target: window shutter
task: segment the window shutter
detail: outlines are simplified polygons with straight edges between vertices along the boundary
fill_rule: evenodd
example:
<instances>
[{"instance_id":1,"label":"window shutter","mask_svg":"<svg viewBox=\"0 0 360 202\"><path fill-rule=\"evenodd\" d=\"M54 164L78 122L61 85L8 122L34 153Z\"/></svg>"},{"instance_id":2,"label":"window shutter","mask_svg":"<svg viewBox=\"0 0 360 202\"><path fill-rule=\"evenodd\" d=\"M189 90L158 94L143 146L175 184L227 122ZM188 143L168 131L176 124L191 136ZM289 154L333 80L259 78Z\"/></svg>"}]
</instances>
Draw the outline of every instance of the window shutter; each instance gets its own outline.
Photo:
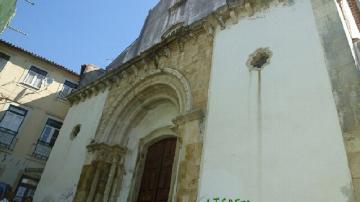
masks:
<instances>
[{"instance_id":1,"label":"window shutter","mask_svg":"<svg viewBox=\"0 0 360 202\"><path fill-rule=\"evenodd\" d=\"M15 115L14 119L12 123L13 124L11 124L9 129L13 130L11 131L15 131L17 132L20 127L22 122L24 118L24 117L19 115Z\"/></svg>"},{"instance_id":2,"label":"window shutter","mask_svg":"<svg viewBox=\"0 0 360 202\"><path fill-rule=\"evenodd\" d=\"M38 74L37 73L35 80L34 81L34 85L36 88L40 88L42 84L43 79L45 79L45 76Z\"/></svg>"},{"instance_id":3,"label":"window shutter","mask_svg":"<svg viewBox=\"0 0 360 202\"><path fill-rule=\"evenodd\" d=\"M15 114L14 114L10 112L6 112L5 115L2 120L0 124L1 127L6 128L7 128L8 130L9 126L14 118Z\"/></svg>"},{"instance_id":4,"label":"window shutter","mask_svg":"<svg viewBox=\"0 0 360 202\"><path fill-rule=\"evenodd\" d=\"M39 139L40 141L48 143L51 146L53 146L59 133L59 131L62 125L62 123L58 121L52 119L48 119L41 135Z\"/></svg>"},{"instance_id":5,"label":"window shutter","mask_svg":"<svg viewBox=\"0 0 360 202\"><path fill-rule=\"evenodd\" d=\"M24 80L24 83L31 85L31 84L33 80L36 75L36 73L32 71L29 71Z\"/></svg>"},{"instance_id":6,"label":"window shutter","mask_svg":"<svg viewBox=\"0 0 360 202\"><path fill-rule=\"evenodd\" d=\"M14 113L7 111L0 124L1 127L8 129L14 132L17 132L24 118L24 116L18 115Z\"/></svg>"},{"instance_id":7,"label":"window shutter","mask_svg":"<svg viewBox=\"0 0 360 202\"><path fill-rule=\"evenodd\" d=\"M52 147L54 145L57 138L59 134L59 130L57 129L55 129L51 139L50 142L50 146Z\"/></svg>"},{"instance_id":8,"label":"window shutter","mask_svg":"<svg viewBox=\"0 0 360 202\"><path fill-rule=\"evenodd\" d=\"M52 128L46 125L44 129L40 138L40 141L45 142L49 142L49 140L51 136Z\"/></svg>"}]
</instances>

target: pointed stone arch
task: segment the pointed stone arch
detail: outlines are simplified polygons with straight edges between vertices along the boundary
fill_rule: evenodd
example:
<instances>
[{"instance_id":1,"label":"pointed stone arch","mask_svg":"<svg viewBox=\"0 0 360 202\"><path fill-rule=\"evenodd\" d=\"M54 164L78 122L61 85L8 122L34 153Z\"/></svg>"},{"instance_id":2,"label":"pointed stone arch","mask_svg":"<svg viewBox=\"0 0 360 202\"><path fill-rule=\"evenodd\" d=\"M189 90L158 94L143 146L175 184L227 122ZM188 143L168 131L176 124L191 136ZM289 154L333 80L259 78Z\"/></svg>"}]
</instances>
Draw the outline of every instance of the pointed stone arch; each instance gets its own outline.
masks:
<instances>
[{"instance_id":1,"label":"pointed stone arch","mask_svg":"<svg viewBox=\"0 0 360 202\"><path fill-rule=\"evenodd\" d=\"M140 136L132 136L134 127L139 126L144 117L154 108L162 110L162 104L166 105L171 104L172 111L171 115L166 117L166 123L173 133L178 139L177 148L181 148L176 155L177 160L176 167L173 174L171 186L170 196L175 200L182 200L186 198L196 199L197 190L197 184L199 177L199 171L202 143L202 134L203 113L201 109L193 109L190 85L186 78L176 70L168 68L162 69L153 69L136 71L133 75L127 75L118 83L119 87L113 86L109 93L113 96L107 104L109 108L104 114L96 135L96 139L88 147L87 161L84 166L82 172L74 201L116 201L120 195L128 199L136 195L136 190L127 190L127 188L123 187L123 183L129 181L123 179L126 175L126 167L133 165L127 161L129 155L134 154L134 148L129 147L129 137L140 143ZM177 176L188 169L194 170L188 178L179 180ZM160 139L171 133L162 133ZM161 127L160 125L154 128Z\"/></svg>"},{"instance_id":2,"label":"pointed stone arch","mask_svg":"<svg viewBox=\"0 0 360 202\"><path fill-rule=\"evenodd\" d=\"M186 78L178 71L170 68L165 68L161 69L156 69L148 71L143 75L137 76L135 81L128 78L123 81L129 84L127 89L123 91L122 95L117 98L113 104L111 112L103 122L103 125L99 127L96 138L98 142L104 142L110 144L120 144L124 146L126 145L126 134L130 127L134 125L144 112L152 106L160 103L167 102L174 104L177 107L179 114L184 114L192 110L192 98L190 85Z\"/></svg>"}]
</instances>

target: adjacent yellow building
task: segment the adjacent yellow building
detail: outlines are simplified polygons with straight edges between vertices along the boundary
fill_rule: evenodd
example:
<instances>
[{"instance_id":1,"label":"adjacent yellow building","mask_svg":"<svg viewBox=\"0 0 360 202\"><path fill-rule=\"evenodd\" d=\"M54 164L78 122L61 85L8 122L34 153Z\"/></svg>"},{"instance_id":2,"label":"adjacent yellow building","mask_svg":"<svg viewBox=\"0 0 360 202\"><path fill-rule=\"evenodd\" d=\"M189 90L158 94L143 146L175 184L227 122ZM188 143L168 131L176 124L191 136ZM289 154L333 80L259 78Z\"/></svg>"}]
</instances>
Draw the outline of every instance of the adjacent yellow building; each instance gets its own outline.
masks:
<instances>
[{"instance_id":1,"label":"adjacent yellow building","mask_svg":"<svg viewBox=\"0 0 360 202\"><path fill-rule=\"evenodd\" d=\"M1 186L11 186L15 194L15 201L22 201L25 196L32 196L39 180L47 159L59 133L60 128L70 106L68 102L65 98L73 89L77 88L79 80L78 74L54 62L18 47L4 41L0 40L0 152L0 193L1 191Z\"/></svg>"}]
</instances>

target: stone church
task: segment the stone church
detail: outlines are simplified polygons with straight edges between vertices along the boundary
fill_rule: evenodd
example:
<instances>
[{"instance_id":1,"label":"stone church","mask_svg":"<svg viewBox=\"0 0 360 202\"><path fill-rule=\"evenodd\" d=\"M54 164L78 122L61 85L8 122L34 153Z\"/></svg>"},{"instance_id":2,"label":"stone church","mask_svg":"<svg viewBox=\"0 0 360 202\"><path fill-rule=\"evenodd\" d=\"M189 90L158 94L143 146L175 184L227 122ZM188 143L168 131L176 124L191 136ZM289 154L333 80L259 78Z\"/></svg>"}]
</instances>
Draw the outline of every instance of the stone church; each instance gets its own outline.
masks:
<instances>
[{"instance_id":1,"label":"stone church","mask_svg":"<svg viewBox=\"0 0 360 202\"><path fill-rule=\"evenodd\" d=\"M138 38L103 71L92 65L83 65L81 87L67 98L72 104L51 154L35 194L34 201L41 202L64 201L87 202L196 202L295 202L299 201L318 202L351 202L360 201L360 75L358 67L358 55L357 37L360 14L357 0L162 0L150 11Z\"/></svg>"}]
</instances>

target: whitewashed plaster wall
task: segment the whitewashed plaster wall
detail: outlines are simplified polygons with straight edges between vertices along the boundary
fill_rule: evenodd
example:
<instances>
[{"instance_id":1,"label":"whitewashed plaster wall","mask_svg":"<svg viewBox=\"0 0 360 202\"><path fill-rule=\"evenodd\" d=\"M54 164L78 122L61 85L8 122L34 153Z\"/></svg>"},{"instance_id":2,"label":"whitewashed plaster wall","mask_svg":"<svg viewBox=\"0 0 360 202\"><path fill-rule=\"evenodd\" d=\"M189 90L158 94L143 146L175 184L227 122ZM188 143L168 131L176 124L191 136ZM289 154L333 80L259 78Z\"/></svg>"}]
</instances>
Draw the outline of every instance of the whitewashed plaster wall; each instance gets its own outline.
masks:
<instances>
[{"instance_id":1,"label":"whitewashed plaster wall","mask_svg":"<svg viewBox=\"0 0 360 202\"><path fill-rule=\"evenodd\" d=\"M249 200L253 202L294 202L298 201L321 202L335 201L340 202L351 202L351 179L341 131L319 37L317 32L310 0L296 0L294 5L271 8L253 17L240 20L238 24L229 26L224 30L217 30L214 43L214 52L209 94L208 116L205 134L200 187L198 201L205 201L216 197ZM261 80L257 71L249 72L246 63L250 54L260 47L269 47L273 53L270 64L261 72Z\"/></svg>"},{"instance_id":2,"label":"whitewashed plaster wall","mask_svg":"<svg viewBox=\"0 0 360 202\"><path fill-rule=\"evenodd\" d=\"M143 138L150 134L154 131L165 127L173 125L172 120L178 116L178 112L176 108L173 104L168 103L158 104L155 108L149 110L137 126L130 131L129 136L127 147L127 151L124 165L125 173L121 190L118 202L122 202L128 200L129 193L131 189L131 185L134 175L139 149L139 141ZM168 134L161 134L164 135L170 135Z\"/></svg>"},{"instance_id":3,"label":"whitewashed plaster wall","mask_svg":"<svg viewBox=\"0 0 360 202\"><path fill-rule=\"evenodd\" d=\"M86 146L90 143L92 138L94 138L108 92L107 90L93 97L71 107L65 119L56 143L47 162L39 184L35 193L34 201L44 202L61 201L71 201L75 194L76 186L80 176L81 171L85 161L87 151ZM71 140L70 135L72 130L77 124L81 124L81 129L77 137Z\"/></svg>"}]
</instances>

